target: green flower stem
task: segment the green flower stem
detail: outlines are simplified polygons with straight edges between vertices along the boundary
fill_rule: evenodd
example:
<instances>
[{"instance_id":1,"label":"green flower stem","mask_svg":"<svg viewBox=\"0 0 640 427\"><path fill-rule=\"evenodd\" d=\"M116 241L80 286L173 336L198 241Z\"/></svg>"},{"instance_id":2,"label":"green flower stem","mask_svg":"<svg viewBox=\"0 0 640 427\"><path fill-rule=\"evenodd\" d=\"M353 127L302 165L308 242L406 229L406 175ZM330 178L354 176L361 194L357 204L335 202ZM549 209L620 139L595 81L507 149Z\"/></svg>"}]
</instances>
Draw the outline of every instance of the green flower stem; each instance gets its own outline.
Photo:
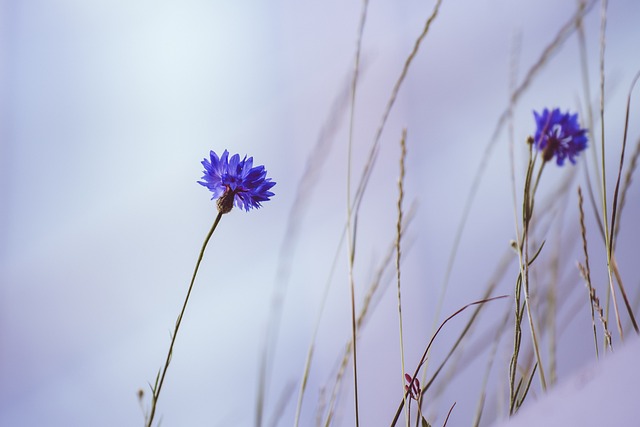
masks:
<instances>
[{"instance_id":1,"label":"green flower stem","mask_svg":"<svg viewBox=\"0 0 640 427\"><path fill-rule=\"evenodd\" d=\"M530 201L531 203L529 215L529 219L530 221L532 215L535 196L543 169L547 162L545 160L540 166L534 185L533 190L531 194Z\"/></svg>"},{"instance_id":2,"label":"green flower stem","mask_svg":"<svg viewBox=\"0 0 640 427\"><path fill-rule=\"evenodd\" d=\"M172 356L173 349L180 325L190 297L198 270L208 243L218 224L224 212L219 212L214 222L205 239L199 254L185 300L180 313L177 319L174 331L173 332L169 349L162 371L153 388L152 403L150 413L148 418L146 421L146 427L151 427L155 414L157 403L164 381Z\"/></svg>"},{"instance_id":3,"label":"green flower stem","mask_svg":"<svg viewBox=\"0 0 640 427\"><path fill-rule=\"evenodd\" d=\"M546 380L540 354L537 334L530 304L529 285L529 232L531 220L533 215L535 195L539 184L543 169L547 162L543 160L535 177L535 181L532 182L536 162L538 155L534 156L532 150L532 144L530 144L529 159L524 187L523 212L523 224L522 235L517 245L520 269L515 291L515 320L514 349L510 364L509 380L510 390L510 414L513 415L518 408L517 397L517 389L515 383L522 332L521 324L524 313L525 307L531 335L533 348L538 367L539 376L542 389L546 391ZM520 305L522 289L524 292L525 301L523 306Z\"/></svg>"},{"instance_id":4,"label":"green flower stem","mask_svg":"<svg viewBox=\"0 0 640 427\"><path fill-rule=\"evenodd\" d=\"M527 198L528 206L524 206L527 210L525 223L523 225L523 238L522 243L524 251L524 257L522 257L522 247L521 250L521 270L522 280L521 285L524 290L525 302L528 321L532 339L532 343L538 367L538 371L542 389L546 391L546 380L543 366L540 354L539 345L530 303L529 290L529 247L528 247L530 223L533 213L535 196L546 161L542 161L532 191L529 183L526 190L531 192Z\"/></svg>"}]
</instances>

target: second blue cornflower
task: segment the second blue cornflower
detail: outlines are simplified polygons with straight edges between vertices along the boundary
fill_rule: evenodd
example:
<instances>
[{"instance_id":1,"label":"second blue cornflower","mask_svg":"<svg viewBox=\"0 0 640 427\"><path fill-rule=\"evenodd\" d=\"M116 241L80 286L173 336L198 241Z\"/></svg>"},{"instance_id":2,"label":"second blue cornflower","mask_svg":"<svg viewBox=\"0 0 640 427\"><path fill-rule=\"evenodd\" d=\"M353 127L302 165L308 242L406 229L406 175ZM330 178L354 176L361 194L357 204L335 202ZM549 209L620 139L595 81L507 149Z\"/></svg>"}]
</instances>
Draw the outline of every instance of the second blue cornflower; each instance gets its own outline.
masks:
<instances>
[{"instance_id":1,"label":"second blue cornflower","mask_svg":"<svg viewBox=\"0 0 640 427\"><path fill-rule=\"evenodd\" d=\"M563 113L557 108L550 111L545 108L541 114L535 111L534 112L537 127L534 139L534 144L537 149L542 152L544 162L551 160L555 155L556 161L559 166L563 165L566 158L568 158L572 164L576 163L575 157L587 147L587 130L580 128L577 114Z\"/></svg>"}]
</instances>

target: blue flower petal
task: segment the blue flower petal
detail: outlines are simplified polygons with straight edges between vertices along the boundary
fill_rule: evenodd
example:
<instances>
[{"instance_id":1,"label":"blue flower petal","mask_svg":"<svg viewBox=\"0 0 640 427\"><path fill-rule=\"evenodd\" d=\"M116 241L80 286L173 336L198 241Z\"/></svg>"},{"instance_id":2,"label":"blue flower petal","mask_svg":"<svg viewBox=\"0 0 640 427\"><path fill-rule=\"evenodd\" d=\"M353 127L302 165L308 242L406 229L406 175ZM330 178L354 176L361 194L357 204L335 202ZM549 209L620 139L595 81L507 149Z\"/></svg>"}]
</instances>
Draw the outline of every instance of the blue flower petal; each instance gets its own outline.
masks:
<instances>
[{"instance_id":1,"label":"blue flower petal","mask_svg":"<svg viewBox=\"0 0 640 427\"><path fill-rule=\"evenodd\" d=\"M536 131L534 139L534 144L537 150L542 152L544 161L550 160L555 156L557 165L562 166L567 157L572 164L575 164L577 155L587 147L587 130L580 128L578 121L578 114L562 113L557 107L550 112L546 107L541 114L535 111L533 112L536 123Z\"/></svg>"},{"instance_id":2,"label":"blue flower petal","mask_svg":"<svg viewBox=\"0 0 640 427\"><path fill-rule=\"evenodd\" d=\"M253 157L244 157L241 161L239 154L235 154L229 158L229 154L226 149L219 158L214 151L210 151L210 161L205 158L202 162L204 169L202 179L198 183L208 188L212 193L212 199L216 199L231 192L234 199L234 204L239 208L248 211L252 208L260 208L262 202L269 201L275 194L269 190L277 183L266 177L266 171L263 165L253 167Z\"/></svg>"}]
</instances>

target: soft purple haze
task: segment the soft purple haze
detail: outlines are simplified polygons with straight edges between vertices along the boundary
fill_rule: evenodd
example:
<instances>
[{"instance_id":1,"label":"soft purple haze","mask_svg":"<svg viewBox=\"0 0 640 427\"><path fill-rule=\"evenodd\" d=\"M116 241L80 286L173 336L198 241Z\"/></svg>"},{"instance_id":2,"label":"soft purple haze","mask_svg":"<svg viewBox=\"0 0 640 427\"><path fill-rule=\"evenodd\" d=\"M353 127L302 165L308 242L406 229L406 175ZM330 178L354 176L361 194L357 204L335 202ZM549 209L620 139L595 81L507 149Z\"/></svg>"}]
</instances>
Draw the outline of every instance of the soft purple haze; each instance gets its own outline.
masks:
<instances>
[{"instance_id":1,"label":"soft purple haze","mask_svg":"<svg viewBox=\"0 0 640 427\"><path fill-rule=\"evenodd\" d=\"M199 184L201 161L212 150L252 155L277 183L274 197L262 209L248 213L236 209L223 218L207 250L181 330L158 409L164 426L253 425L259 361L288 218L308 157L352 70L361 3L334 0L314 2L96 0L0 1L0 426L136 426L144 423L135 393L156 378L202 242L216 214L215 203ZM395 234L399 141L403 127L408 131L405 209L416 199L419 209L407 235L402 274L406 363L412 370L431 334L448 258L474 174L500 115L508 105L511 52L518 46L518 83L573 12L577 1L446 0L407 76L382 137L379 155L361 210L355 274L358 304ZM348 126L346 109L328 148L296 240L266 406L266 426L287 383L295 390L279 425L292 425L297 389L324 288L346 218L346 165ZM361 78L356 101L352 188L356 187L391 90L434 2L371 2L363 38ZM438 321L468 302L478 299L515 234L506 128L496 142L469 218ZM395 285L392 281L362 333L359 351L362 426L389 425L401 388ZM606 46L609 191L613 189L628 88L640 65L640 1L623 0L610 3ZM585 111L585 102L575 33L549 62L517 104L513 122L517 173L522 174L526 160L525 138L536 130L532 112L546 107ZM350 335L347 257L343 245L320 329L301 425L313 425L320 388L330 382L339 356ZM557 321L563 329L557 368L561 379L595 358L586 292L574 266L581 255L579 242L549 239L544 256L565 250L575 255L562 268L564 302L579 311L564 310ZM452 402L458 402L450 426L471 424L488 356L485 350L477 358L460 360L460 375L426 407L434 425L441 425ZM617 259L635 302L638 295L638 182L631 187L622 221ZM599 8L598 4L585 20L592 105L598 102ZM491 391L505 394L512 333L507 332L492 370ZM575 182L562 217L548 233L578 237ZM576 165L547 171L539 192L548 195L569 170L581 181L586 160L592 170L591 152ZM604 252L588 207L593 269L600 289L606 280ZM432 360L439 363L469 315L451 321L434 345ZM335 425L353 426L352 382L349 368ZM506 299L489 305L476 334L492 328L512 302ZM632 107L629 156L639 136L636 92ZM511 294L518 270L513 264L495 294ZM504 413L494 398L488 399L485 423Z\"/></svg>"}]
</instances>

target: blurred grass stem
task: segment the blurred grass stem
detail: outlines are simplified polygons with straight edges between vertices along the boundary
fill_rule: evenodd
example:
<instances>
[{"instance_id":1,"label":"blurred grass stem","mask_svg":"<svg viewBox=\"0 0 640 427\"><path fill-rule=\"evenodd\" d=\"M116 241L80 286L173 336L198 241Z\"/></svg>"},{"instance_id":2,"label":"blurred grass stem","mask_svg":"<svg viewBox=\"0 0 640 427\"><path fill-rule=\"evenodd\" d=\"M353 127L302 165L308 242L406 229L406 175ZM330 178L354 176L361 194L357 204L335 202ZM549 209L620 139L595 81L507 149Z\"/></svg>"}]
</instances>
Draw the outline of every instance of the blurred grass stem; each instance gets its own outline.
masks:
<instances>
[{"instance_id":1,"label":"blurred grass stem","mask_svg":"<svg viewBox=\"0 0 640 427\"><path fill-rule=\"evenodd\" d=\"M600 114L601 136L601 163L602 211L604 228L608 278L609 286L608 301L610 297L613 302L617 326L621 340L624 341L624 336L613 282L612 261L612 251L609 226L608 218L606 182L605 143L604 101L605 91L605 64L604 58L605 54L606 29L607 15L606 16L608 0L601 0L601 20L600 43Z\"/></svg>"},{"instance_id":2,"label":"blurred grass stem","mask_svg":"<svg viewBox=\"0 0 640 427\"><path fill-rule=\"evenodd\" d=\"M406 404L406 394L404 393L405 387L405 360L404 349L403 326L402 313L401 290L401 240L402 230L403 212L402 207L404 196L405 163L407 151L406 150L406 138L407 132L405 128L402 133L402 137L400 143L401 147L400 168L400 174L398 182L398 188L399 192L397 204L397 209L398 215L396 229L397 234L396 241L396 272L399 327L399 338L401 365L401 388L405 402L406 414L405 412L406 427L409 427L410 419L409 405ZM410 389L414 383L410 383L409 385Z\"/></svg>"},{"instance_id":3,"label":"blurred grass stem","mask_svg":"<svg viewBox=\"0 0 640 427\"><path fill-rule=\"evenodd\" d=\"M354 266L357 220L357 212L354 218L351 197L351 176L354 122L355 104L360 63L362 40L367 13L368 5L368 0L364 0L362 6L360 21L358 29L351 94L351 105L349 123L348 150L347 159L347 231L348 253L348 276L350 292L351 306L351 325L353 348L353 366L354 388L355 422L356 427L359 427L358 392L357 361L357 338L355 304L355 285L353 275L353 270Z\"/></svg>"}]
</instances>

